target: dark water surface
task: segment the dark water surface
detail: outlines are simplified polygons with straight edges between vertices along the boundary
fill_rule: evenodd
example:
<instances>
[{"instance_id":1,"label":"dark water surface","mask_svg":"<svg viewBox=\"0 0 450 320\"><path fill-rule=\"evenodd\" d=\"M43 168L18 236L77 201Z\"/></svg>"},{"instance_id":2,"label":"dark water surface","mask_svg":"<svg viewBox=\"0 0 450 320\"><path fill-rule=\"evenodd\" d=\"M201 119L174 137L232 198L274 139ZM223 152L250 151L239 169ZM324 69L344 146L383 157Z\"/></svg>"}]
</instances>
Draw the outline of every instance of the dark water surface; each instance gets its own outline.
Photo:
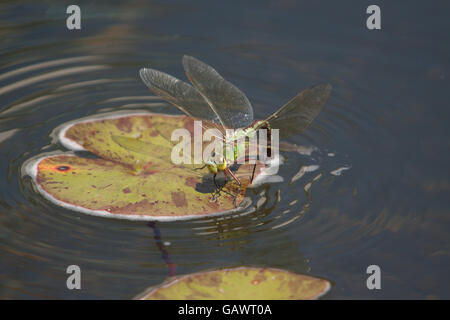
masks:
<instances>
[{"instance_id":1,"label":"dark water surface","mask_svg":"<svg viewBox=\"0 0 450 320\"><path fill-rule=\"evenodd\" d=\"M188 222L159 223L162 239L179 275L211 268L247 265L276 267L324 277L333 281L334 286L327 298L450 298L450 275L449 89L450 24L448 19L449 1L375 1L382 9L382 30L368 31L365 23L368 1L257 1L246 2L176 1L107 1L90 4L78 1L82 11L82 31L69 31L66 27L66 5L59 1L1 1L0 10L0 298L127 299L167 278L168 269L146 223L93 217L62 209L48 202L34 191L29 178L20 176L24 161L43 152L64 149L52 143L50 132L62 123L82 117L110 111L144 109L154 111L176 113L176 109L154 99L138 77L137 71L144 66L156 68L184 79L181 63L182 54L192 55L210 64L246 93L253 105L256 119L267 116L304 88L320 82L330 82L334 88L328 103L311 129L289 141L316 149L311 156L288 152L281 174L286 182L261 187L252 193L260 208L249 215L205 219ZM67 291L65 269L74 263L82 269L82 290ZM382 289L370 291L366 286L366 267L372 264L380 265L382 273ZM292 184L287 183L304 164L320 166ZM336 175L331 172L342 167L350 168ZM315 179L308 193L303 186Z\"/></svg>"}]
</instances>

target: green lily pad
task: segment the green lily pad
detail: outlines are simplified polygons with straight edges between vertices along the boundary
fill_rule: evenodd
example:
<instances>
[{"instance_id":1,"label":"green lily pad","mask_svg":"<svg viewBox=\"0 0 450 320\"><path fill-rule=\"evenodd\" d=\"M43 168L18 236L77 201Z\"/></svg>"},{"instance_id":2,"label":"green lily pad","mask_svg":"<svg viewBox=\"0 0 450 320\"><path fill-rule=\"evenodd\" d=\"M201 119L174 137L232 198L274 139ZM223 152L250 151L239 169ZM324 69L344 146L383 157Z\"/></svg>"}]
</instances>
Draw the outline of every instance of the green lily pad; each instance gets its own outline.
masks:
<instances>
[{"instance_id":1,"label":"green lily pad","mask_svg":"<svg viewBox=\"0 0 450 320\"><path fill-rule=\"evenodd\" d=\"M158 220L162 221L188 219L233 212L245 206L245 191L249 184L253 165L241 165L236 173L243 184L240 189L236 183L228 183L216 201L212 200L211 192L215 190L213 182L206 169L195 171L191 165L176 165L171 162L170 155L172 144L165 137L170 137L173 129L184 128L193 133L193 121L190 117L147 113L124 114L120 113L82 119L62 125L54 131L53 135L63 146L74 151L88 150L98 158L78 156L72 152L62 152L40 155L24 163L25 173L31 176L37 191L54 203L69 209L93 215L122 218L133 220ZM143 153L138 153L122 147L113 140L113 136L136 138L152 150ZM259 164L256 175L260 173L263 165Z\"/></svg>"},{"instance_id":2,"label":"green lily pad","mask_svg":"<svg viewBox=\"0 0 450 320\"><path fill-rule=\"evenodd\" d=\"M171 278L162 284L156 287L152 287L136 297L136 299L147 300L162 300L166 299L173 300L208 300L212 299L217 300L305 300L316 299L328 292L331 287L331 283L327 280L305 275L293 273L285 270L271 268L237 267L236 268L224 269L202 272Z\"/></svg>"}]
</instances>

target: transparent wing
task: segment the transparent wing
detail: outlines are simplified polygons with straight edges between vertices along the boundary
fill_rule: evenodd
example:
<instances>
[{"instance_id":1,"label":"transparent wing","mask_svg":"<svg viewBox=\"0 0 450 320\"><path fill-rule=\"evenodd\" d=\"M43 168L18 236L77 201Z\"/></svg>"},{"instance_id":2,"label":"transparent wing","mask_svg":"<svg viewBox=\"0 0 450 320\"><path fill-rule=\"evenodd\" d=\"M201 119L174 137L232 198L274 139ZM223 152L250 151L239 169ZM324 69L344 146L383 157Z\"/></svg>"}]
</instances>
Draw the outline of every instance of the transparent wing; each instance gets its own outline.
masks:
<instances>
[{"instance_id":1,"label":"transparent wing","mask_svg":"<svg viewBox=\"0 0 450 320\"><path fill-rule=\"evenodd\" d=\"M222 125L226 128L240 128L247 127L253 122L253 109L248 99L245 94L232 84L224 79L217 71L210 66L190 56L183 56L183 65L187 76L191 82L214 111Z\"/></svg>"},{"instance_id":2,"label":"transparent wing","mask_svg":"<svg viewBox=\"0 0 450 320\"><path fill-rule=\"evenodd\" d=\"M280 129L279 134L279 138L285 138L288 136L301 133L308 128L308 127L320 112L327 100L333 87L329 84L320 84L302 91L272 115L266 119L272 129Z\"/></svg>"},{"instance_id":3,"label":"transparent wing","mask_svg":"<svg viewBox=\"0 0 450 320\"><path fill-rule=\"evenodd\" d=\"M198 91L189 84L178 79L172 76L157 70L146 68L142 68L139 72L141 78L148 88L155 94L177 107L187 115L196 119L209 121L209 124L205 123L205 130L212 127L221 129L218 115L212 110L210 106L199 93Z\"/></svg>"}]
</instances>

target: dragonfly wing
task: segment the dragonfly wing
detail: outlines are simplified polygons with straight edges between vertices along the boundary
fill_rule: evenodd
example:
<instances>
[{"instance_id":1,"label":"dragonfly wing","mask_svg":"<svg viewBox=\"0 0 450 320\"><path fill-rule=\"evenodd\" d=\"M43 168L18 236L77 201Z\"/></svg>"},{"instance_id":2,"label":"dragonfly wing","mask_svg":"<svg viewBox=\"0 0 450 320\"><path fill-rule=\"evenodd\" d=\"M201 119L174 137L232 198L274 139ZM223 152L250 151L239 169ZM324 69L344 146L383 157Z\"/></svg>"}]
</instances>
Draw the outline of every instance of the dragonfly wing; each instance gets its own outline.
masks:
<instances>
[{"instance_id":1,"label":"dragonfly wing","mask_svg":"<svg viewBox=\"0 0 450 320\"><path fill-rule=\"evenodd\" d=\"M148 88L155 94L177 107L187 115L197 119L212 121L214 123L219 123L219 118L195 88L194 88L189 84L163 72L148 68L142 68L139 72L141 78Z\"/></svg>"},{"instance_id":2,"label":"dragonfly wing","mask_svg":"<svg viewBox=\"0 0 450 320\"><path fill-rule=\"evenodd\" d=\"M248 99L245 94L232 84L224 79L214 68L190 56L183 56L183 65L188 78L217 115L222 125L226 128L240 128L247 127L253 122L253 109Z\"/></svg>"},{"instance_id":3,"label":"dragonfly wing","mask_svg":"<svg viewBox=\"0 0 450 320\"><path fill-rule=\"evenodd\" d=\"M333 87L329 84L320 84L304 90L283 106L266 120L270 125L272 129L280 129L279 134L280 138L285 138L288 136L301 133L308 128L308 127L320 112L327 100Z\"/></svg>"}]
</instances>

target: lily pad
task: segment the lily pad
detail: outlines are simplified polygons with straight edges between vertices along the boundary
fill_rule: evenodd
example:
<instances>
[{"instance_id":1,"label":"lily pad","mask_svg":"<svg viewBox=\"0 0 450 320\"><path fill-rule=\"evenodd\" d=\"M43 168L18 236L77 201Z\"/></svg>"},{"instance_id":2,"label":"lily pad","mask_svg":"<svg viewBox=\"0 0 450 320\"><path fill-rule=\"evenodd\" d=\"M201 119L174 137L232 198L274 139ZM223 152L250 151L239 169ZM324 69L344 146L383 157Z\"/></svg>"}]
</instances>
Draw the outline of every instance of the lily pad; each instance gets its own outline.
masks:
<instances>
[{"instance_id":1,"label":"lily pad","mask_svg":"<svg viewBox=\"0 0 450 320\"><path fill-rule=\"evenodd\" d=\"M307 300L316 299L328 292L331 287L331 283L327 280L273 268L239 267L234 268L222 269L202 272L171 278L162 284L156 287L152 287L136 297L136 299L147 300L183 300L187 299L192 300L284 300Z\"/></svg>"},{"instance_id":2,"label":"lily pad","mask_svg":"<svg viewBox=\"0 0 450 320\"><path fill-rule=\"evenodd\" d=\"M147 113L116 113L69 122L55 129L53 135L63 146L74 151L88 151L98 157L83 157L70 152L62 152L40 155L24 163L24 171L31 177L38 192L54 203L63 207L88 214L137 220L158 220L163 221L198 218L207 215L217 215L233 212L245 206L245 191L249 184L253 166L248 164L240 166L236 173L240 178L242 185L240 189L236 183L227 183L217 200L213 202L211 194L215 189L211 176L206 169L195 171L191 165L175 165L170 161L171 142L167 140L173 130L179 128L187 129L193 138L193 119L183 115L179 116ZM115 142L113 136L135 138L144 143L152 151L140 153L126 149ZM256 175L260 173L264 166L259 163Z\"/></svg>"}]
</instances>

